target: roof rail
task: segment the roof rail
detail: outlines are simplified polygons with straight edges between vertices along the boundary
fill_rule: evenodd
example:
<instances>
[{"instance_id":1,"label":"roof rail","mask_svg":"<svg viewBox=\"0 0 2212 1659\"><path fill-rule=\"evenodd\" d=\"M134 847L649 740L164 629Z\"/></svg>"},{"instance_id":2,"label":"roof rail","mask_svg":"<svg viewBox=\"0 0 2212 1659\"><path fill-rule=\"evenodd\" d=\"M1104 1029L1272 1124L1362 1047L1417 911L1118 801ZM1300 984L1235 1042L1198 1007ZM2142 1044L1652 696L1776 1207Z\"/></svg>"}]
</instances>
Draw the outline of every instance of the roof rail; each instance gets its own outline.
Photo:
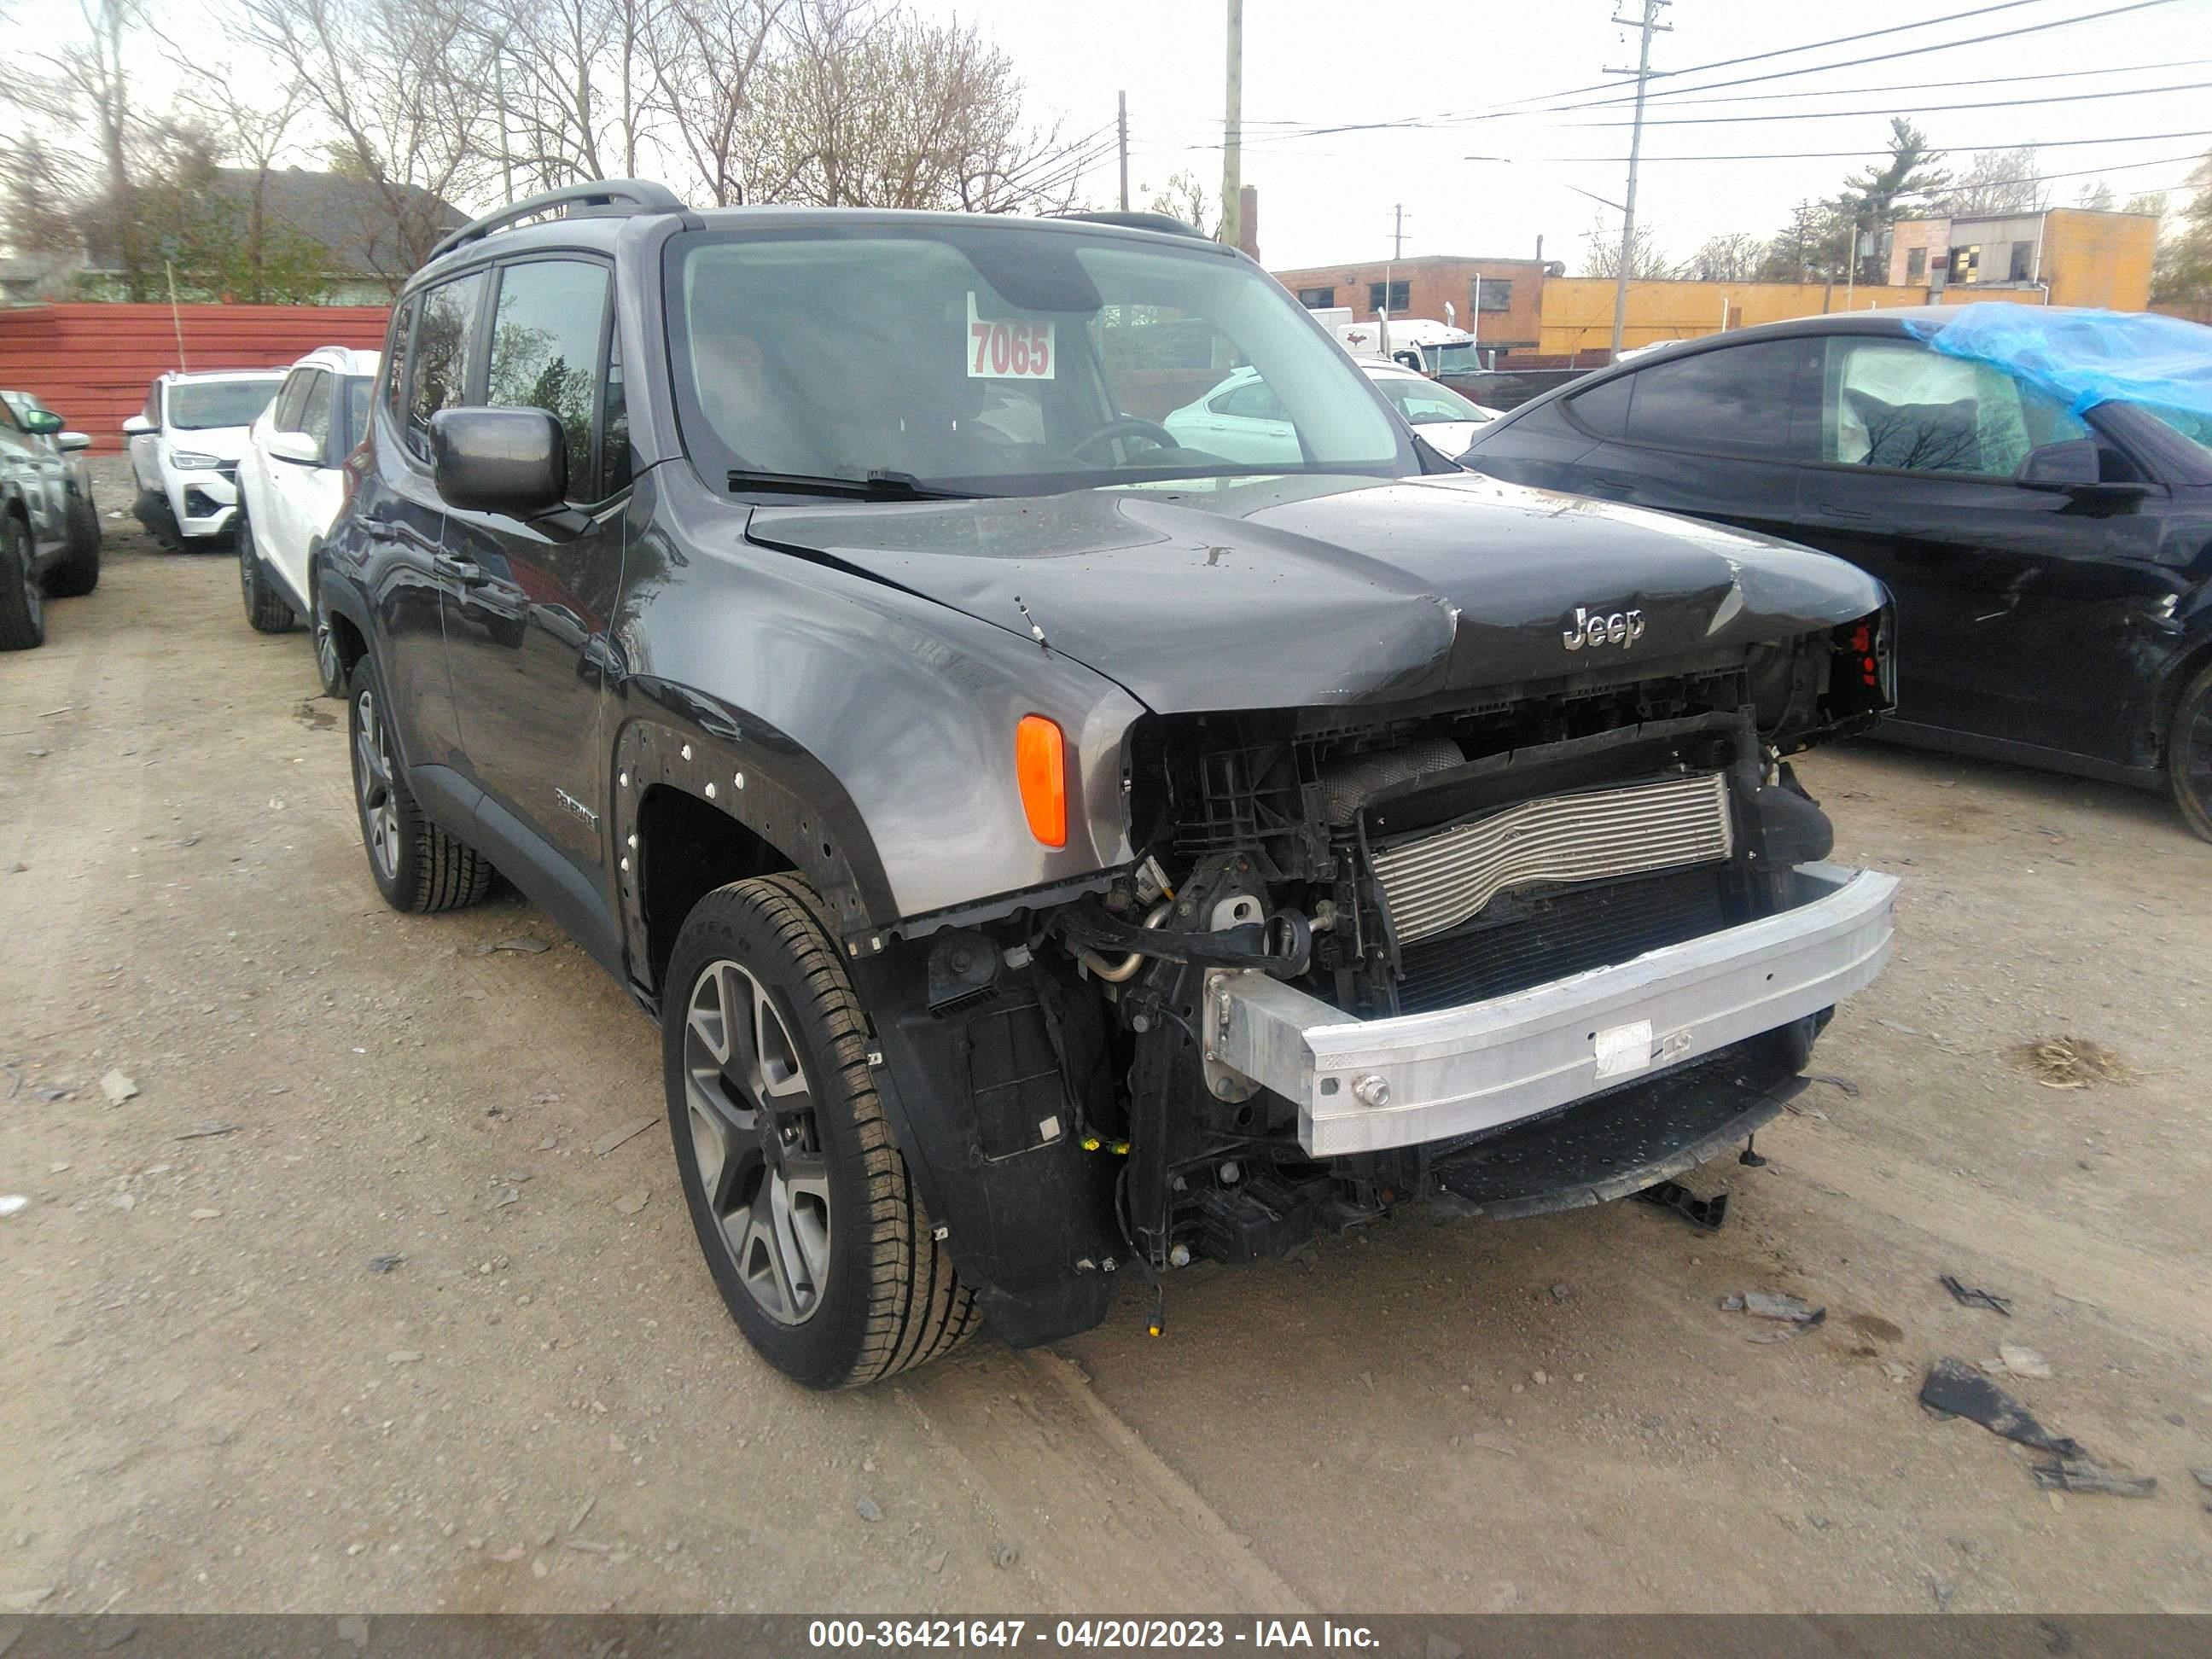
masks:
<instances>
[{"instance_id":1,"label":"roof rail","mask_svg":"<svg viewBox=\"0 0 2212 1659\"><path fill-rule=\"evenodd\" d=\"M682 211L685 204L663 185L644 179L613 179L570 185L529 197L473 220L443 236L433 247L426 264L519 221L559 208L570 207L583 210L574 217L598 212L626 213Z\"/></svg>"},{"instance_id":2,"label":"roof rail","mask_svg":"<svg viewBox=\"0 0 2212 1659\"><path fill-rule=\"evenodd\" d=\"M1140 211L1082 210L1048 215L1054 218L1092 222L1128 228L1133 228L1211 240L1198 228L1168 214Z\"/></svg>"}]
</instances>

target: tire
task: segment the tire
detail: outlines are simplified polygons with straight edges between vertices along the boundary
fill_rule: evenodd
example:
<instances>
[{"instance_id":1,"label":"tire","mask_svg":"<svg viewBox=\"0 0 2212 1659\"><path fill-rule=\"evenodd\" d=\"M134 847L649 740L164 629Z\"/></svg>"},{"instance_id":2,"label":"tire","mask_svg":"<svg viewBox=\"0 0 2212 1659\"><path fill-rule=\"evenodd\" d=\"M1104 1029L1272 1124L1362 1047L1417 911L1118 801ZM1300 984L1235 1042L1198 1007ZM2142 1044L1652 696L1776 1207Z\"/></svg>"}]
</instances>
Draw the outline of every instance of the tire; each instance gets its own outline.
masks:
<instances>
[{"instance_id":1,"label":"tire","mask_svg":"<svg viewBox=\"0 0 2212 1659\"><path fill-rule=\"evenodd\" d=\"M349 698L348 730L358 819L373 878L387 904L402 912L431 914L460 908L480 901L489 889L494 866L477 852L424 816L410 792L382 714L388 702L371 657L364 655L355 670Z\"/></svg>"},{"instance_id":2,"label":"tire","mask_svg":"<svg viewBox=\"0 0 2212 1659\"><path fill-rule=\"evenodd\" d=\"M663 1013L664 1082L679 1176L701 1246L725 1304L746 1338L769 1364L801 1385L823 1389L863 1386L945 1355L979 1322L972 1294L960 1285L892 1138L870 1071L861 1007L805 884L781 874L737 883L709 892L690 914L673 947Z\"/></svg>"},{"instance_id":3,"label":"tire","mask_svg":"<svg viewBox=\"0 0 2212 1659\"><path fill-rule=\"evenodd\" d=\"M100 573L101 528L94 501L88 493L71 497L66 514L67 550L62 560L50 569L44 586L50 597L71 598L89 595L97 586Z\"/></svg>"},{"instance_id":4,"label":"tire","mask_svg":"<svg viewBox=\"0 0 2212 1659\"><path fill-rule=\"evenodd\" d=\"M166 496L161 491L143 489L133 507L134 515L146 532L165 552L176 553L184 550L181 532Z\"/></svg>"},{"instance_id":5,"label":"tire","mask_svg":"<svg viewBox=\"0 0 2212 1659\"><path fill-rule=\"evenodd\" d=\"M0 513L0 651L26 650L40 647L45 641L44 596L40 580L33 574L32 544L23 520L11 512Z\"/></svg>"},{"instance_id":6,"label":"tire","mask_svg":"<svg viewBox=\"0 0 2212 1659\"><path fill-rule=\"evenodd\" d=\"M289 604L280 594L260 559L250 521L241 515L238 520L237 550L242 599L249 625L257 632L276 635L291 629L295 616Z\"/></svg>"},{"instance_id":7,"label":"tire","mask_svg":"<svg viewBox=\"0 0 2212 1659\"><path fill-rule=\"evenodd\" d=\"M2167 769L2173 797L2188 826L2198 837L2212 842L2212 664L2207 664L2191 681L2180 697L2168 735Z\"/></svg>"}]
</instances>

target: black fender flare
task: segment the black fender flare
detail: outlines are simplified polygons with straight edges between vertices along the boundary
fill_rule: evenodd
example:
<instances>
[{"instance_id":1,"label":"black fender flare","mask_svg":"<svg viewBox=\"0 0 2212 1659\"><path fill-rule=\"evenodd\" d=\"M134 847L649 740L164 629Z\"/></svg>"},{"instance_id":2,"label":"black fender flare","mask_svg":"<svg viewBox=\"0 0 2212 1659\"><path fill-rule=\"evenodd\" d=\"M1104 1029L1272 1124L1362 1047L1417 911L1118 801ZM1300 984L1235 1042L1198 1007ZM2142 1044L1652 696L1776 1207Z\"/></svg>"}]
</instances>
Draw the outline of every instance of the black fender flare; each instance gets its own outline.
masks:
<instances>
[{"instance_id":1,"label":"black fender flare","mask_svg":"<svg viewBox=\"0 0 2212 1659\"><path fill-rule=\"evenodd\" d=\"M772 725L690 689L644 675L626 680L623 696L633 705L618 714L607 787L623 927L634 964L648 961L643 895L634 859L641 804L653 787L671 787L716 809L780 852L817 893L830 931L848 958L882 947L896 913L893 896L872 837L843 786L814 755Z\"/></svg>"},{"instance_id":2,"label":"black fender flare","mask_svg":"<svg viewBox=\"0 0 2212 1659\"><path fill-rule=\"evenodd\" d=\"M894 900L871 833L842 784L811 751L769 723L686 688L641 675L625 681L608 783L620 924L635 990L649 1007L663 1003L668 988L652 985L640 830L642 804L653 789L672 788L731 818L787 860L817 895L817 915L842 957L868 1022L869 1063L893 1139L963 1282L975 1291L994 1329L1018 1346L1049 1340L1094 1326L1105 1314L1114 1291L1110 1179L1068 1132L1009 1159L987 1160L978 1144L974 1106L965 1090L964 1036L929 1013L923 997L927 946L896 935Z\"/></svg>"}]
</instances>

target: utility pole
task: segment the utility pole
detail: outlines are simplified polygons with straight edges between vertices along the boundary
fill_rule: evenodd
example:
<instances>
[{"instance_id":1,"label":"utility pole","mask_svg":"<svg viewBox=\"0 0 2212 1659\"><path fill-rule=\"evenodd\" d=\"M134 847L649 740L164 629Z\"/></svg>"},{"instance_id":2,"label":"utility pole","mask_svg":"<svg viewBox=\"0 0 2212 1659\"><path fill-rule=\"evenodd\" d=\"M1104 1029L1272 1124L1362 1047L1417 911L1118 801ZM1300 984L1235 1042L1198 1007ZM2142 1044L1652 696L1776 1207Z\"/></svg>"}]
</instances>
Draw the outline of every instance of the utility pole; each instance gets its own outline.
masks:
<instances>
[{"instance_id":1,"label":"utility pole","mask_svg":"<svg viewBox=\"0 0 2212 1659\"><path fill-rule=\"evenodd\" d=\"M1641 140L1653 33L1671 31L1671 27L1658 22L1659 13L1672 0L1644 0L1641 21L1615 16L1612 21L1619 25L1639 28L1641 39L1638 64L1635 71L1637 85L1624 214L1624 226L1617 277L1611 343L1613 358L1617 361L1621 351L1635 232L1635 210ZM1607 74L1626 74L1632 71L1607 68Z\"/></svg>"},{"instance_id":2,"label":"utility pole","mask_svg":"<svg viewBox=\"0 0 2212 1659\"><path fill-rule=\"evenodd\" d=\"M1219 240L1233 247L1241 245L1241 126L1243 0L1227 0L1226 66L1226 92Z\"/></svg>"},{"instance_id":3,"label":"utility pole","mask_svg":"<svg viewBox=\"0 0 2212 1659\"><path fill-rule=\"evenodd\" d=\"M1394 263L1402 258L1404 208L1402 203L1394 205Z\"/></svg>"},{"instance_id":4,"label":"utility pole","mask_svg":"<svg viewBox=\"0 0 2212 1659\"><path fill-rule=\"evenodd\" d=\"M1126 90L1118 94L1119 199L1121 210L1127 212L1129 209L1128 163L1128 133Z\"/></svg>"}]
</instances>

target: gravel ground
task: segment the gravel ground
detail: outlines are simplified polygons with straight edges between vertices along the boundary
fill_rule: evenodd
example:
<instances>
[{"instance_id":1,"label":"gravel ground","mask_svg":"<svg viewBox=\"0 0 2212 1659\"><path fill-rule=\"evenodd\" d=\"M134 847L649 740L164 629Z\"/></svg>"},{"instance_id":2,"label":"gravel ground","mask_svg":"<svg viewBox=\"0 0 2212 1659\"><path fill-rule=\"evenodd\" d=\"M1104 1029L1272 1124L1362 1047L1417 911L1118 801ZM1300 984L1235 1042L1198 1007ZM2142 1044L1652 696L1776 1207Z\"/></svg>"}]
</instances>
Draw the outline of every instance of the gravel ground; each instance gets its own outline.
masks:
<instances>
[{"instance_id":1,"label":"gravel ground","mask_svg":"<svg viewBox=\"0 0 2212 1659\"><path fill-rule=\"evenodd\" d=\"M370 889L350 808L340 705L317 699L306 635L249 633L228 557L165 556L114 518L99 592L52 605L46 647L0 659L0 1188L29 1201L0 1218L0 1612L123 1610L1833 1610L2212 1609L2212 1389L2206 1074L2212 1070L2212 860L2160 797L1867 746L1813 757L1801 771L1839 823L1839 855L1906 877L1894 963L1823 1040L1819 1083L1759 1142L1767 1167L1713 1164L1693 1180L1734 1200L1718 1234L1634 1203L1504 1225L1401 1217L1274 1267L1176 1275L1164 1339L1148 1340L1136 1295L1102 1329L1042 1353L978 1341L942 1366L862 1395L805 1395L757 1364L722 1313L690 1236L660 1118L656 1035L621 990L519 898L431 920L390 914ZM1915 1402L1933 1360L1997 1361L2001 1341L2039 1351L2051 1373L2002 1385L2106 1465L2157 1478L2147 1501L2039 1489L2033 1452ZM2064 1091L2039 1084L2021 1048L2062 1034L2102 1042L2136 1068L2132 1081ZM1746 1290L1793 1293L1829 1311L1794 1340L1720 1303ZM2011 1297L2011 1317L1954 1303L1943 1273Z\"/></svg>"}]
</instances>

